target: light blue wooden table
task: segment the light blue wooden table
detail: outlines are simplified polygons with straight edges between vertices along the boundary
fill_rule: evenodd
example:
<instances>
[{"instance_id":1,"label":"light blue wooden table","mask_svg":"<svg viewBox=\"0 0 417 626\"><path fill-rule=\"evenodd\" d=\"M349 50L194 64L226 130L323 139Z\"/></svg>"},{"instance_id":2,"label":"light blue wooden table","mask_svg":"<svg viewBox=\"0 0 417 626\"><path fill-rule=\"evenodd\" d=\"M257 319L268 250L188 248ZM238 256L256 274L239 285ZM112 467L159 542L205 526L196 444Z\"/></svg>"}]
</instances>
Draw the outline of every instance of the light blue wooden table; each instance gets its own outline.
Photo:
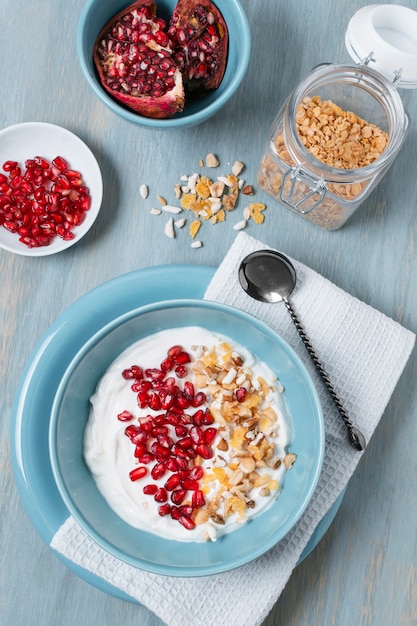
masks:
<instances>
[{"instance_id":1,"label":"light blue wooden table","mask_svg":"<svg viewBox=\"0 0 417 626\"><path fill-rule=\"evenodd\" d=\"M151 202L140 199L139 184L148 183L152 196L170 194L182 173L193 173L208 152L215 152L225 167L239 158L246 164L245 178L253 184L267 131L286 95L312 66L324 61L349 62L343 38L349 17L362 5L363 1L309 0L242 0L252 29L253 51L248 74L237 95L215 119L187 131L153 132L129 125L107 110L86 87L76 58L75 36L82 0L31 2L20 0L2 0L0 7L0 50L1 66L0 128L24 121L44 121L64 126L78 135L94 150L104 177L104 201L96 225L82 241L63 254L33 260L0 250L1 287L0 400L0 623L9 626L114 626L157 626L162 623L144 608L112 597L84 582L55 557L36 532L21 502L11 471L9 433L13 397L23 368L40 337L70 304L103 282L130 271L149 266L174 263L218 266L235 237L232 218L221 226L204 229L204 247L192 250L186 232L172 241L163 235L163 220L150 215ZM354 476L333 525L313 553L297 568L265 625L306 626L411 626L417 623L417 384L417 357L414 353ZM248 233L306 263L344 289L416 332L417 328L417 92L401 92L412 119L407 142L391 170L353 219L340 231L325 232L285 210L257 189L256 198L267 203L265 225L248 227ZM403 4L417 9L417 0L404 0Z\"/></svg>"}]
</instances>

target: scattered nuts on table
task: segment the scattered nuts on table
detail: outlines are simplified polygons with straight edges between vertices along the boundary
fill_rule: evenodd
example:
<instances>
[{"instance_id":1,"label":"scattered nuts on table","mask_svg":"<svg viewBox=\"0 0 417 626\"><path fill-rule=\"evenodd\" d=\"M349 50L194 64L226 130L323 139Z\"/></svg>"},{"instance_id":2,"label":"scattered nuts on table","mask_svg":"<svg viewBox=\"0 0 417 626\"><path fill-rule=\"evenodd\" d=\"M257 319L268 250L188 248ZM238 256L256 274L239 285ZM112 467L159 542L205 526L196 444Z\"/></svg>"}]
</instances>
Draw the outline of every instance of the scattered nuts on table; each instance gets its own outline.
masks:
<instances>
[{"instance_id":1,"label":"scattered nuts on table","mask_svg":"<svg viewBox=\"0 0 417 626\"><path fill-rule=\"evenodd\" d=\"M157 198L161 208L152 207L150 213L155 216L165 213L178 214L184 211L191 211L193 215L188 231L192 241L191 248L197 248L202 247L202 241L194 240L197 234L201 229L204 222L208 222L212 225L226 221L227 214L236 209L241 195L250 196L254 195L254 188L239 176L245 167L244 162L236 160L232 166L232 173L219 175L213 180L202 173L196 172L190 175L184 174L180 176L180 182L174 185L174 194L178 204L170 204L165 197L158 193ZM262 203L253 203L243 208L243 219L237 221L233 226L233 230L240 230L246 227L250 219L257 225L263 223L265 218L263 212L267 206ZM175 220L169 219L164 228L165 235L171 239L175 239L175 229L182 229L186 223L186 217ZM217 168L221 162L214 153L208 153L205 159L199 161L199 167ZM140 194L143 199L147 198L149 194L148 186L143 184L140 188Z\"/></svg>"}]
</instances>

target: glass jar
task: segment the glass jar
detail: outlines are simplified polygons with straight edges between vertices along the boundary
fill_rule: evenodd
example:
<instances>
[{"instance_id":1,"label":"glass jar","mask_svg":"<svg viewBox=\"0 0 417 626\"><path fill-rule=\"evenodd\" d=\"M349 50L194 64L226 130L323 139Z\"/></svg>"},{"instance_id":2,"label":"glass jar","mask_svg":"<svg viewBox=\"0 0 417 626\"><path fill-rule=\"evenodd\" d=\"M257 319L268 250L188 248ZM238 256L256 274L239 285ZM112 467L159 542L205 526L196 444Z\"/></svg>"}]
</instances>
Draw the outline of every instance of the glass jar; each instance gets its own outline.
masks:
<instances>
[{"instance_id":1,"label":"glass jar","mask_svg":"<svg viewBox=\"0 0 417 626\"><path fill-rule=\"evenodd\" d=\"M390 69L381 73L368 65L374 61L375 53L370 51L359 65L324 64L317 67L297 86L278 113L270 131L258 173L258 184L271 196L306 219L325 229L334 230L342 227L374 188L393 162L403 144L410 120L396 88L404 76L402 67L393 70L393 79L389 80ZM376 29L375 8L381 24L381 10L392 27L392 16L387 16L386 5L372 5L361 10L351 19L364 28L363 12L371 14L371 27ZM410 50L416 62L411 69L417 73L417 38L414 50ZM417 86L412 80L406 74L406 86ZM369 39L369 24L365 29L367 46ZM350 49L351 54L357 54L358 45L355 39L355 49ZM417 12L406 9L413 17L417 21ZM392 48L392 28L389 44ZM406 8L395 6L395 10ZM378 29L377 39L382 31Z\"/></svg>"}]
</instances>

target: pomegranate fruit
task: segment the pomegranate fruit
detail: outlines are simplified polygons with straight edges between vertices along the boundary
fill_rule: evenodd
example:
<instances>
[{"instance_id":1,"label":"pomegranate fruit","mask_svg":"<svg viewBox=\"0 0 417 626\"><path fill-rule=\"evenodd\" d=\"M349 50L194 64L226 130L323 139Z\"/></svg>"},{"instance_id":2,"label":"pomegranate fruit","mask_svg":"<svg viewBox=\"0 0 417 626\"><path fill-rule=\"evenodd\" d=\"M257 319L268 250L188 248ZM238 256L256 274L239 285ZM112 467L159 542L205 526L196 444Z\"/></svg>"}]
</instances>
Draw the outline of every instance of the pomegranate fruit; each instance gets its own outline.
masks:
<instances>
[{"instance_id":1,"label":"pomegranate fruit","mask_svg":"<svg viewBox=\"0 0 417 626\"><path fill-rule=\"evenodd\" d=\"M221 13L210 0L179 0L168 26L164 19L157 16L157 8L154 0L138 0L115 16L103 27L96 40L93 52L93 61L103 88L120 104L144 116L158 119L169 118L182 111L188 94L198 93L217 88L221 83L226 67L228 44L228 31Z\"/></svg>"}]
</instances>

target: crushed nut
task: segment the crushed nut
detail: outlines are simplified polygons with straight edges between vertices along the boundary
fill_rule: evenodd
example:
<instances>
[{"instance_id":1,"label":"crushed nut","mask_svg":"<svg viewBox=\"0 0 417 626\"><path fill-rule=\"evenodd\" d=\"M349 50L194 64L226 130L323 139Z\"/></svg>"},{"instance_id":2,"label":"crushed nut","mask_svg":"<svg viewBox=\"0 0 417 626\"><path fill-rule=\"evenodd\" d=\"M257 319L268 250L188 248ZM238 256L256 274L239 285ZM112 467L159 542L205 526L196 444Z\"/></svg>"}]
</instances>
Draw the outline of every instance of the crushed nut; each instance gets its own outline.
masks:
<instances>
[{"instance_id":1,"label":"crushed nut","mask_svg":"<svg viewBox=\"0 0 417 626\"><path fill-rule=\"evenodd\" d=\"M219 166L220 163L218 159L213 153L209 153L206 157L206 166L210 168L214 168Z\"/></svg>"}]
</instances>

